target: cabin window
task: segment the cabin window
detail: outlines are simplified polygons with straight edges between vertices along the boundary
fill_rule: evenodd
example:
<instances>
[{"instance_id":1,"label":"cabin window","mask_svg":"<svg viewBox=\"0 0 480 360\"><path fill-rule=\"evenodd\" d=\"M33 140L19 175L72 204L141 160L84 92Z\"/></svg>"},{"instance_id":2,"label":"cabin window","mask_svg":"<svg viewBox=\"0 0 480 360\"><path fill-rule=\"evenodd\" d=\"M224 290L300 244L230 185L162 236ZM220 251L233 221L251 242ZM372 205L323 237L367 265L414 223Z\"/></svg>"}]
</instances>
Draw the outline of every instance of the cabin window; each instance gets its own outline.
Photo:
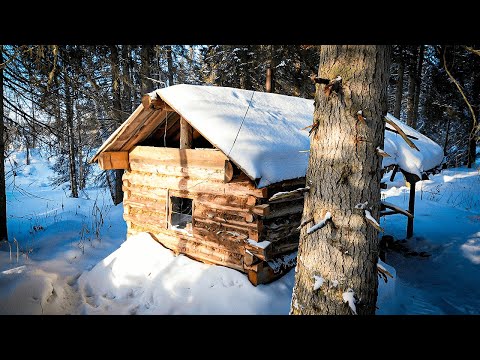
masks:
<instances>
[{"instance_id":1,"label":"cabin window","mask_svg":"<svg viewBox=\"0 0 480 360\"><path fill-rule=\"evenodd\" d=\"M192 233L192 211L193 203L192 199L172 196L170 198L171 207L170 218L170 228L174 230L184 231L190 234Z\"/></svg>"}]
</instances>

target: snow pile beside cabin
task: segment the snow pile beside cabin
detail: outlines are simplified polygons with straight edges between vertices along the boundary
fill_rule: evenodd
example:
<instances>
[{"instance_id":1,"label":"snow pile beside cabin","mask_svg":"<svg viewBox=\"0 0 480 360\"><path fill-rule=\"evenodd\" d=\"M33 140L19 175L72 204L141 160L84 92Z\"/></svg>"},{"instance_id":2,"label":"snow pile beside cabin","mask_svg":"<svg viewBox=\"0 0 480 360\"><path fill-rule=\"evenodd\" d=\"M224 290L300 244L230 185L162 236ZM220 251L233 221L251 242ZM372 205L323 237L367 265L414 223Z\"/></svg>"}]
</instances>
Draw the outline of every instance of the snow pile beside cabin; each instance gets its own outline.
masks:
<instances>
[{"instance_id":1,"label":"snow pile beside cabin","mask_svg":"<svg viewBox=\"0 0 480 360\"><path fill-rule=\"evenodd\" d=\"M252 179L256 179L258 188L274 183L305 176L308 164L310 140L307 130L301 130L313 123L314 101L302 98L226 87L191 85L180 84L151 92L150 96L157 94L214 145L224 153ZM387 130L385 134L385 150L391 157L383 158L383 167L397 163L403 170L420 176L423 171L433 168L442 162L443 152L440 146L422 134L402 123L389 113L388 118L396 123L406 134L419 138L412 140L421 151L410 148L401 136Z\"/></svg>"}]
</instances>

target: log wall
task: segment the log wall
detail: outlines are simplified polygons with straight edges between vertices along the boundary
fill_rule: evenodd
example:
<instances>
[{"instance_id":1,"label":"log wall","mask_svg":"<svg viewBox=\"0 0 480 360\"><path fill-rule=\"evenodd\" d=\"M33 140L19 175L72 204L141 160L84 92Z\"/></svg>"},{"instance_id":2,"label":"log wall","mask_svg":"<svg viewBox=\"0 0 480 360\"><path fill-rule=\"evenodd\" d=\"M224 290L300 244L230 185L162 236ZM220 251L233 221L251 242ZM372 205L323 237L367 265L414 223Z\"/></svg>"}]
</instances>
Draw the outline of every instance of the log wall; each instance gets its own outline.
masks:
<instances>
[{"instance_id":1,"label":"log wall","mask_svg":"<svg viewBox=\"0 0 480 360\"><path fill-rule=\"evenodd\" d=\"M233 176L233 166L225 155L218 150L202 149L185 149L136 146L129 153L129 169L123 174L124 206L124 218L127 222L128 236L147 231L162 244L177 253L182 253L197 260L227 266L245 272L255 272L260 268L267 266L267 261L278 255L295 250L298 245L299 231L295 229L300 223L304 200L283 201L268 203L268 197L278 190L278 186L258 190L252 181L243 175ZM169 229L170 203L170 196L189 198L193 200L193 208L192 229L190 233ZM254 244L265 240L272 241L266 248ZM261 283L269 280L262 277L248 275L250 279L262 278ZM288 185L293 188L299 184ZM288 186L281 189L288 191ZM265 265L259 267L259 262Z\"/></svg>"}]
</instances>

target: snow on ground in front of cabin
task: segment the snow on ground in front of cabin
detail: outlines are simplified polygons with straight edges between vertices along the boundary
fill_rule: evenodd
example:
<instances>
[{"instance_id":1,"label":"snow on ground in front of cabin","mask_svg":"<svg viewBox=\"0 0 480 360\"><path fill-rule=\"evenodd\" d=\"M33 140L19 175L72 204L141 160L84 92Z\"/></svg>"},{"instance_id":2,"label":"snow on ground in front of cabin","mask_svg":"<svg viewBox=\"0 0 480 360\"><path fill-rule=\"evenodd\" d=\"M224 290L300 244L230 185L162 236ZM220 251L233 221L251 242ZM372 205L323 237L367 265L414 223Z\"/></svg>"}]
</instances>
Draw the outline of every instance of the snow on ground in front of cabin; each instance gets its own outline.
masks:
<instances>
[{"instance_id":1,"label":"snow on ground in front of cabin","mask_svg":"<svg viewBox=\"0 0 480 360\"><path fill-rule=\"evenodd\" d=\"M200 263L181 255L177 256L154 241L146 234L140 234L125 241L126 227L122 217L122 207L112 205L109 193L104 189L88 188L79 199L68 198L68 190L50 188L48 177L53 175L47 159L43 159L38 152L32 152L32 164L28 166L21 165L25 155L20 152L11 155L17 162L15 181L10 171L7 181L7 207L9 232L12 248L12 260L6 244L0 245L0 314L288 314L294 281L294 269L274 283L253 287L243 273L224 267ZM414 237L402 245L409 251L387 251L386 262L380 264L395 277L386 283L379 278L378 314L479 314L480 304L480 178L478 169L455 168L444 171L417 185L416 214ZM408 191L398 173L389 189L383 192L384 200L404 208L408 208ZM380 219L380 225L398 240L405 238L406 218L400 214ZM94 208L103 213L105 221L97 239L95 235ZM18 240L20 247L18 263L14 238ZM7 171L12 170L11 163L7 161ZM428 257L418 256L423 251Z\"/></svg>"}]
</instances>

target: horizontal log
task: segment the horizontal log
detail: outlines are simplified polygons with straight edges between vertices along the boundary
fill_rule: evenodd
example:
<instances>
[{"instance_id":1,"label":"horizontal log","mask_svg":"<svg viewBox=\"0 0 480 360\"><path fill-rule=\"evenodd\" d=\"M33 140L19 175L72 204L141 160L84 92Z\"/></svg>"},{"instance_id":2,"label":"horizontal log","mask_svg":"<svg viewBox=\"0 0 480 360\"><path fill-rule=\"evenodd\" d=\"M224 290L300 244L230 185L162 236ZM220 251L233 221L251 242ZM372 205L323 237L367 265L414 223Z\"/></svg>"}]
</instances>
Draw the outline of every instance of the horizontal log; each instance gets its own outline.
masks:
<instances>
[{"instance_id":1,"label":"horizontal log","mask_svg":"<svg viewBox=\"0 0 480 360\"><path fill-rule=\"evenodd\" d=\"M197 193L194 194L196 202L200 202L212 207L216 205L222 205L234 208L246 208L250 207L256 203L256 196L241 196L231 195L213 194ZM217 207L221 210L223 208Z\"/></svg>"},{"instance_id":2,"label":"horizontal log","mask_svg":"<svg viewBox=\"0 0 480 360\"><path fill-rule=\"evenodd\" d=\"M215 181L208 181L197 179L192 179L192 180L180 177L172 177L133 171L127 171L123 177L124 181L128 181L127 186L144 186L155 187L162 186L162 188L185 191L192 193L208 193L212 194L245 196L250 195L263 198L265 194L264 189L257 189L250 183L233 181L228 183L226 183Z\"/></svg>"},{"instance_id":3,"label":"horizontal log","mask_svg":"<svg viewBox=\"0 0 480 360\"><path fill-rule=\"evenodd\" d=\"M220 169L225 169L225 161L229 160L221 151L210 149L184 149L163 147L141 146L135 146L130 152L131 159L136 159L149 160L153 162L157 162L162 164L183 167L215 168Z\"/></svg>"},{"instance_id":4,"label":"horizontal log","mask_svg":"<svg viewBox=\"0 0 480 360\"><path fill-rule=\"evenodd\" d=\"M130 170L135 171L177 177L184 177L193 179L197 179L221 181L223 182L226 176L225 169L223 168L218 168L198 167L190 166L184 167L164 164L147 159L135 158L130 158Z\"/></svg>"},{"instance_id":5,"label":"horizontal log","mask_svg":"<svg viewBox=\"0 0 480 360\"><path fill-rule=\"evenodd\" d=\"M209 241L220 244L228 248L233 247L231 248L238 249L237 246L243 247L246 239L248 239L248 235L242 234L235 231L229 231L213 232L204 228L198 227L194 227L194 237L202 240Z\"/></svg>"},{"instance_id":6,"label":"horizontal log","mask_svg":"<svg viewBox=\"0 0 480 360\"><path fill-rule=\"evenodd\" d=\"M142 209L150 211L155 211L161 214L165 214L162 216L165 216L166 210L166 203L164 202L153 202L144 200L140 200L135 197L131 197L133 198L125 199L124 197L123 203L124 207L127 206L134 208Z\"/></svg>"},{"instance_id":7,"label":"horizontal log","mask_svg":"<svg viewBox=\"0 0 480 360\"><path fill-rule=\"evenodd\" d=\"M126 151L119 151L117 152L102 152L98 157L98 163L101 169L105 170L118 169L129 169L129 153Z\"/></svg>"},{"instance_id":8,"label":"horizontal log","mask_svg":"<svg viewBox=\"0 0 480 360\"><path fill-rule=\"evenodd\" d=\"M131 208L128 214L124 213L123 217L125 221L129 221L136 224L145 226L146 227L165 228L166 228L167 223L166 222L165 216L163 216L163 218L160 216L152 218L151 216L147 216L140 214L136 213L132 213L132 209Z\"/></svg>"},{"instance_id":9,"label":"horizontal log","mask_svg":"<svg viewBox=\"0 0 480 360\"><path fill-rule=\"evenodd\" d=\"M252 210L253 213L261 216L265 216L270 214L270 205L268 204L262 204L260 205L256 205Z\"/></svg>"},{"instance_id":10,"label":"horizontal log","mask_svg":"<svg viewBox=\"0 0 480 360\"><path fill-rule=\"evenodd\" d=\"M289 206L277 209L271 210L269 215L265 216L265 219L269 219L295 214L301 214L303 211L303 204L298 204L294 206Z\"/></svg>"},{"instance_id":11,"label":"horizontal log","mask_svg":"<svg viewBox=\"0 0 480 360\"><path fill-rule=\"evenodd\" d=\"M251 266L258 263L262 260L257 257L247 250L244 256L244 266Z\"/></svg>"},{"instance_id":12,"label":"horizontal log","mask_svg":"<svg viewBox=\"0 0 480 360\"><path fill-rule=\"evenodd\" d=\"M270 250L271 252L271 242L268 246L264 247L261 247L257 246L252 242L248 242L248 240L245 244L245 251L249 251L252 254L259 259L266 261L268 261L271 257Z\"/></svg>"},{"instance_id":13,"label":"horizontal log","mask_svg":"<svg viewBox=\"0 0 480 360\"><path fill-rule=\"evenodd\" d=\"M124 192L124 198L132 197L139 197L147 199L154 201L166 202L168 193L167 189L155 188L148 188L141 186L135 186L133 185L127 186L123 185L122 188Z\"/></svg>"},{"instance_id":14,"label":"horizontal log","mask_svg":"<svg viewBox=\"0 0 480 360\"><path fill-rule=\"evenodd\" d=\"M248 231L252 230L259 231L261 228L261 223L257 222L250 223L237 221L233 220L227 220L217 217L209 218L205 218L194 214L195 222L201 222L206 224L230 227L239 230L244 230Z\"/></svg>"}]
</instances>

